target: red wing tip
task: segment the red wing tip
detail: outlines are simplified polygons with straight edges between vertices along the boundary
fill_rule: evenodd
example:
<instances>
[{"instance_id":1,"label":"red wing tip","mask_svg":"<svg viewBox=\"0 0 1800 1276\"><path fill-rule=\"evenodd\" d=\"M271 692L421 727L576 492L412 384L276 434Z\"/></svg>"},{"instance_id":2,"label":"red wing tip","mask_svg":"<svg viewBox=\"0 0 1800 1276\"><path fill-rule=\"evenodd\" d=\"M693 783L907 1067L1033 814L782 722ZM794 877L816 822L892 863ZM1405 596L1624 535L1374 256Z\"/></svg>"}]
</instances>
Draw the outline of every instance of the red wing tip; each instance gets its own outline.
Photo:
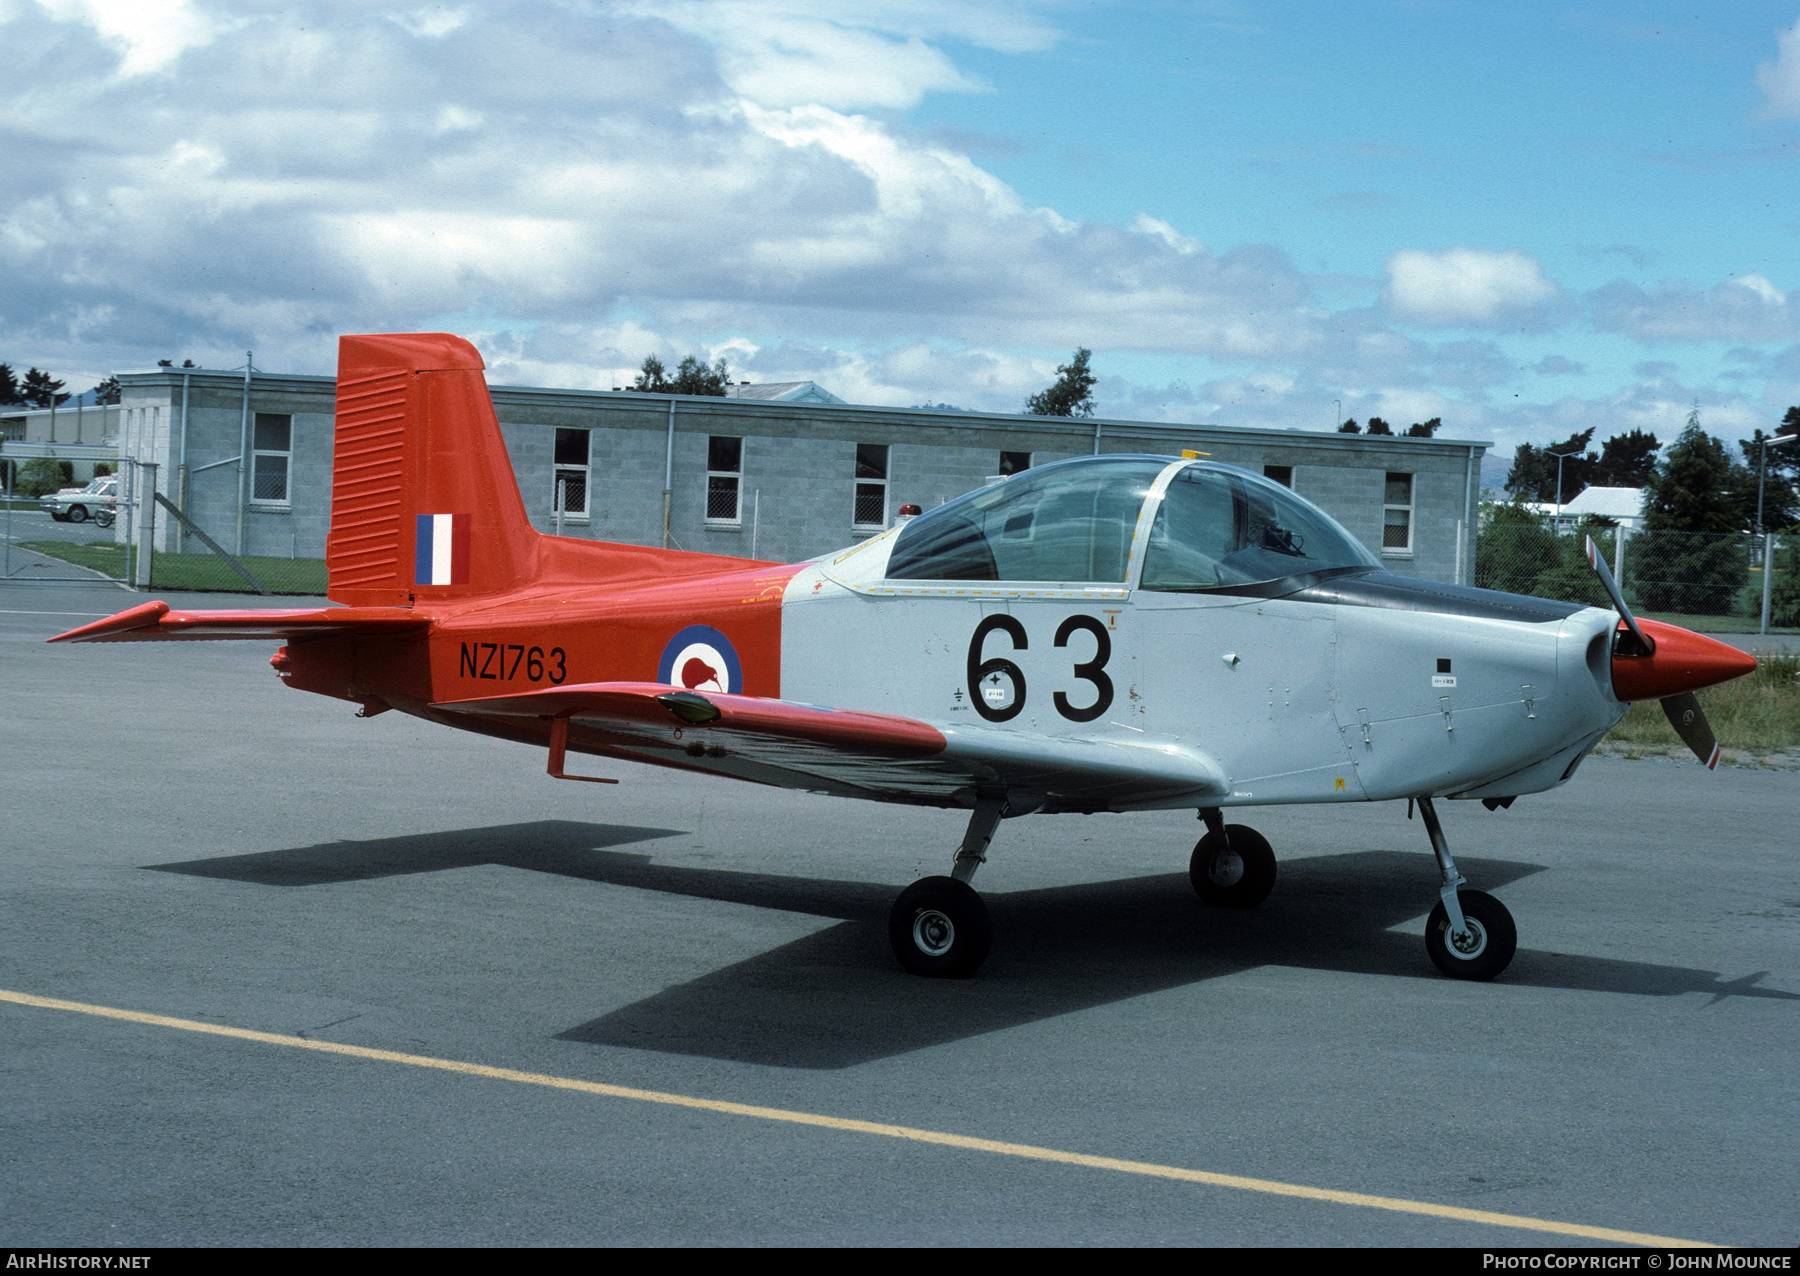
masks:
<instances>
[{"instance_id":1,"label":"red wing tip","mask_svg":"<svg viewBox=\"0 0 1800 1276\"><path fill-rule=\"evenodd\" d=\"M95 621L47 639L50 643L90 640L94 638L151 627L159 623L170 611L168 603L158 600L138 605L101 620Z\"/></svg>"}]
</instances>

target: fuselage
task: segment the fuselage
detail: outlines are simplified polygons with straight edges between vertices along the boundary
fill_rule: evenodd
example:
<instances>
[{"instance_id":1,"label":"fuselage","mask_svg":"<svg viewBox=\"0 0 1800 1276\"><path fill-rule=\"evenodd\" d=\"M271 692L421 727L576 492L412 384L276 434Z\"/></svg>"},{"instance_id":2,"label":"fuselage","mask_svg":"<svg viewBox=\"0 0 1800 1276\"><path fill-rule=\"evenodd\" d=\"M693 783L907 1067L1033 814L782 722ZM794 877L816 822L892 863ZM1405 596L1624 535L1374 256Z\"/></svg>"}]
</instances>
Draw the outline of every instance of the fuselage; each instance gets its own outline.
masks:
<instances>
[{"instance_id":1,"label":"fuselage","mask_svg":"<svg viewBox=\"0 0 1800 1276\"><path fill-rule=\"evenodd\" d=\"M541 744L548 728L445 711L434 706L563 685L652 682L890 714L945 727L1093 738L1136 736L1179 742L1216 758L1232 785L1221 805L1380 800L1423 793L1502 797L1556 786L1624 711L1606 677L1613 613L1376 575L1400 586L1405 607L1355 598L1353 589L1299 589L1271 598L1148 592L1124 585L1045 587L997 582L926 585L885 579L894 532L804 565L764 565L662 583L546 585L501 599L439 602L430 632L414 636L325 638L290 645L275 663L291 686L415 713L444 724ZM731 774L709 760L651 754L578 728L570 742L574 750ZM1003 661L1001 697L979 669Z\"/></svg>"}]
</instances>

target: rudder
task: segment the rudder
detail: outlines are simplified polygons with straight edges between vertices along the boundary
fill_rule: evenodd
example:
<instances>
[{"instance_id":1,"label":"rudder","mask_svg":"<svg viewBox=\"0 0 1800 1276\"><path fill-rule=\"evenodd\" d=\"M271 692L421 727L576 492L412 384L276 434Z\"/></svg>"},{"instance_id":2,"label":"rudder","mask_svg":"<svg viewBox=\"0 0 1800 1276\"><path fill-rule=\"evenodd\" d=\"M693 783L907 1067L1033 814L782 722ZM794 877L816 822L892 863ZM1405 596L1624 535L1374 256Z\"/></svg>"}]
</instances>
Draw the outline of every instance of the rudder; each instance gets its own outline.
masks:
<instances>
[{"instance_id":1,"label":"rudder","mask_svg":"<svg viewBox=\"0 0 1800 1276\"><path fill-rule=\"evenodd\" d=\"M349 606L408 606L414 601L481 595L517 588L535 578L541 536L529 525L487 388L480 356L469 342L449 334L383 334L340 337L331 525L327 547L328 597Z\"/></svg>"}]
</instances>

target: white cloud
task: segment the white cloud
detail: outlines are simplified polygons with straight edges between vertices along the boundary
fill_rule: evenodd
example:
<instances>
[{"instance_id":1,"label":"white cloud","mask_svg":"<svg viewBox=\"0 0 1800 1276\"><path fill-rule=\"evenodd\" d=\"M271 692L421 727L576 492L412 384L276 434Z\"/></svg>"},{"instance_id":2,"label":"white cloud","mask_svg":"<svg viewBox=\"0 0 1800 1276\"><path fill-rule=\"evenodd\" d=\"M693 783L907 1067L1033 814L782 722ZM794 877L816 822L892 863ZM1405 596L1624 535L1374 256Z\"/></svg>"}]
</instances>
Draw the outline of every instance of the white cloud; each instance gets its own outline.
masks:
<instances>
[{"instance_id":1,"label":"white cloud","mask_svg":"<svg viewBox=\"0 0 1800 1276\"><path fill-rule=\"evenodd\" d=\"M1384 295L1390 308L1406 319L1429 324L1486 326L1543 306L1557 295L1556 285L1544 277L1538 261L1516 250L1495 252L1458 247L1438 253L1407 249L1393 254L1386 264L1387 284Z\"/></svg>"},{"instance_id":2,"label":"white cloud","mask_svg":"<svg viewBox=\"0 0 1800 1276\"><path fill-rule=\"evenodd\" d=\"M1594 291L1586 297L1586 306L1596 327L1652 342L1735 341L1791 341L1800 338L1800 308L1789 305L1788 295L1761 274L1745 274L1704 290L1684 283L1667 281L1650 291L1619 281Z\"/></svg>"},{"instance_id":3,"label":"white cloud","mask_svg":"<svg viewBox=\"0 0 1800 1276\"><path fill-rule=\"evenodd\" d=\"M1774 61L1759 65L1755 75L1756 84L1765 94L1765 110L1771 115L1785 117L1800 116L1800 20L1792 27L1777 34L1778 53Z\"/></svg>"},{"instance_id":4,"label":"white cloud","mask_svg":"<svg viewBox=\"0 0 1800 1276\"><path fill-rule=\"evenodd\" d=\"M204 13L188 0L38 0L59 21L80 23L90 27L107 43L122 53L119 74L130 76L158 72L190 48L206 44L230 22L218 16Z\"/></svg>"},{"instance_id":5,"label":"white cloud","mask_svg":"<svg viewBox=\"0 0 1800 1276\"><path fill-rule=\"evenodd\" d=\"M654 0L627 5L627 11L660 18L719 49L724 74L733 91L758 105L776 108L817 105L841 110L912 107L928 92L980 92L988 86L961 71L935 42L949 39L1000 52L1019 53L1047 48L1059 38L1056 30L1034 14L1027 0L967 3L956 0L885 0L849 5L829 0Z\"/></svg>"},{"instance_id":6,"label":"white cloud","mask_svg":"<svg viewBox=\"0 0 1800 1276\"><path fill-rule=\"evenodd\" d=\"M1729 280L1730 284L1744 289L1752 293L1767 306L1776 308L1785 307L1787 299L1786 294L1777 289L1770 280L1761 274L1751 273Z\"/></svg>"},{"instance_id":7,"label":"white cloud","mask_svg":"<svg viewBox=\"0 0 1800 1276\"><path fill-rule=\"evenodd\" d=\"M1558 291L1523 252L1395 253L1380 307L1367 281L1319 280L1267 245L1210 248L1176 217L1142 213L1126 226L1078 220L1028 202L945 135L928 136L865 111L977 85L953 64L959 46L1017 53L1047 47L1058 35L1025 0L892 0L849 7L824 0L732 0L603 8L529 0L431 7L409 0L391 11L313 0L263 10L195 0L144 8L162 28L92 0L0 4L0 36L13 48L52 52L12 67L0 108L0 352L11 361L70 369L144 366L163 356L231 367L252 346L262 367L328 371L339 332L449 327L476 337L499 382L599 387L628 383L645 355L722 357L756 380L815 379L851 401L1016 411L1077 345L1094 348L1104 413L1325 429L1338 398L1346 416L1446 420L1446 434L1479 437L1534 419L1487 403L1514 366L1495 339L1433 341L1391 323L1486 325L1535 321ZM1671 282L1650 293L1621 283L1581 299L1594 324L1649 341L1800 341L1792 306L1775 279L1748 274L1706 290Z\"/></svg>"}]
</instances>

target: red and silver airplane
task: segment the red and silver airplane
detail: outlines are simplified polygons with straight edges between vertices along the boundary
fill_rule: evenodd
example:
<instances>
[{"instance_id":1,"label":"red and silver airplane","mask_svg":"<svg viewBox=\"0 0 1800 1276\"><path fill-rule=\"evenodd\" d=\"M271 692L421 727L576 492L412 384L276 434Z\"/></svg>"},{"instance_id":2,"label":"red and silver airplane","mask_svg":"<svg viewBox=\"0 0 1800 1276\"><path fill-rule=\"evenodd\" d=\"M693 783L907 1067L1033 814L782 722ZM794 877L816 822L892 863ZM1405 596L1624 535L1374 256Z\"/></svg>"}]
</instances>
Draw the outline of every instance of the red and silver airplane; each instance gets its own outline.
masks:
<instances>
[{"instance_id":1,"label":"red and silver airplane","mask_svg":"<svg viewBox=\"0 0 1800 1276\"><path fill-rule=\"evenodd\" d=\"M1513 957L1516 927L1501 901L1463 886L1433 804L1438 797L1482 799L1491 809L1562 784L1634 701L1657 699L1705 763L1719 754L1693 691L1753 671L1752 657L1682 628L1634 619L1598 555L1589 556L1616 606L1609 610L1395 576L1329 516L1285 488L1237 468L1186 458L1102 454L1043 466L958 498L842 552L788 565L542 535L529 525L474 347L453 335L344 336L340 349L327 610L178 611L151 601L51 641L283 640L271 663L288 686L360 704L363 717L393 710L546 749L550 776L567 780L570 754L624 759L835 795L971 811L950 871L905 888L889 916L893 950L909 971L968 976L986 959L991 936L986 907L970 884L1005 816L1195 808L1207 829L1189 860L1192 885L1207 904L1248 909L1269 895L1278 869L1267 840L1222 818L1228 806L1416 800L1439 865L1441 899L1426 924L1429 957L1451 977L1492 979Z\"/></svg>"}]
</instances>

